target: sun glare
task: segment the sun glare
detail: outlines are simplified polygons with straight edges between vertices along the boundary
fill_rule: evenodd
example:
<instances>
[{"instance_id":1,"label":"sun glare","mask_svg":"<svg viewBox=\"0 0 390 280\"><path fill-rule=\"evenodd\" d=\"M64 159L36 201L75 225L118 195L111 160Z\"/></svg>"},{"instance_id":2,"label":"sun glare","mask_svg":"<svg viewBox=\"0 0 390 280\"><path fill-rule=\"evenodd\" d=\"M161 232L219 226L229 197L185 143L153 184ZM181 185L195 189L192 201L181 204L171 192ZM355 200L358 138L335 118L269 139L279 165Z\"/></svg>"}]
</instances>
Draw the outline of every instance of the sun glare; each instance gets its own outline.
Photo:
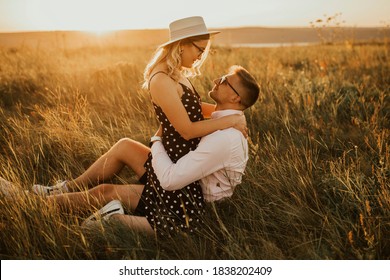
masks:
<instances>
[{"instance_id":1,"label":"sun glare","mask_svg":"<svg viewBox=\"0 0 390 280\"><path fill-rule=\"evenodd\" d=\"M26 29L45 30L78 30L92 32L98 35L104 34L113 30L124 29L131 24L131 19L125 9L113 8L109 1L98 1L88 0L78 1L74 0L60 1L52 1L42 0L43 5L39 8L32 2L26 1L24 6L16 5L12 6L13 16L21 18L20 13L23 13L24 25Z\"/></svg>"}]
</instances>

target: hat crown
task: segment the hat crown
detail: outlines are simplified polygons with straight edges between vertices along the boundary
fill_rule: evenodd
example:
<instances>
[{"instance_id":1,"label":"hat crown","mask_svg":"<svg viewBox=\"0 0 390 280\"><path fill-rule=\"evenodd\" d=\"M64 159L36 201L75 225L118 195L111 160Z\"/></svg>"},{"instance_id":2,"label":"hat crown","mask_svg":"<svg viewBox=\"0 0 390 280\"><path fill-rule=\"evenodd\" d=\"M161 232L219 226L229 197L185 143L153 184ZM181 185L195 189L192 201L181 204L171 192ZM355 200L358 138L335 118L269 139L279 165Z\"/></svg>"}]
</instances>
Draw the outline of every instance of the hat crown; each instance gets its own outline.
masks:
<instances>
[{"instance_id":1,"label":"hat crown","mask_svg":"<svg viewBox=\"0 0 390 280\"><path fill-rule=\"evenodd\" d=\"M205 22L201 16L193 16L173 21L169 26L169 41L159 46L163 47L174 42L176 42L183 39L203 35L207 35L205 34L211 35L219 33L219 31L208 31Z\"/></svg>"},{"instance_id":2,"label":"hat crown","mask_svg":"<svg viewBox=\"0 0 390 280\"><path fill-rule=\"evenodd\" d=\"M200 34L204 33L207 34L208 30L202 17L198 16L193 16L195 17L190 17L182 19L177 20L173 22L169 25L170 33L170 40L175 40L176 38L180 38L188 36L192 36L195 34Z\"/></svg>"}]
</instances>

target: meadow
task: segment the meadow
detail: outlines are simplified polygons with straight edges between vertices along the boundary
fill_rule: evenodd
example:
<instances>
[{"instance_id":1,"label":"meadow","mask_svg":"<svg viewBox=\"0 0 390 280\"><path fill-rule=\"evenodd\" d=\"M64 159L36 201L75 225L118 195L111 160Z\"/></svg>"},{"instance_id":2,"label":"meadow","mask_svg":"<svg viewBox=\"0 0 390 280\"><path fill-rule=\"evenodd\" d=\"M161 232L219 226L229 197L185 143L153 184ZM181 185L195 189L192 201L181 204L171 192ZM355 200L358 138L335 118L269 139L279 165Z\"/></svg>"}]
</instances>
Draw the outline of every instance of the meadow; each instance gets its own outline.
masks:
<instances>
[{"instance_id":1,"label":"meadow","mask_svg":"<svg viewBox=\"0 0 390 280\"><path fill-rule=\"evenodd\" d=\"M261 90L261 100L246 113L249 128L250 158L244 179L228 203L208 205L204 231L197 235L180 235L167 239L154 239L131 231L116 223L105 223L94 232L79 227L86 214L75 211L63 212L48 205L38 197L24 192L15 198L0 197L0 259L285 259L390 259L390 65L390 46L386 42L382 44L349 44L270 48L242 48L214 47L202 71L202 76L193 81L205 102L213 79L225 73L230 65L239 64L248 69L258 80ZM51 184L60 179L72 178L80 174L95 160L121 138L129 137L146 144L157 128L157 122L147 93L141 89L143 69L154 48L120 47L43 50L39 48L0 48L0 176L16 183L27 191L34 183ZM137 180L132 172L125 171L112 181L119 183L133 183Z\"/></svg>"}]
</instances>

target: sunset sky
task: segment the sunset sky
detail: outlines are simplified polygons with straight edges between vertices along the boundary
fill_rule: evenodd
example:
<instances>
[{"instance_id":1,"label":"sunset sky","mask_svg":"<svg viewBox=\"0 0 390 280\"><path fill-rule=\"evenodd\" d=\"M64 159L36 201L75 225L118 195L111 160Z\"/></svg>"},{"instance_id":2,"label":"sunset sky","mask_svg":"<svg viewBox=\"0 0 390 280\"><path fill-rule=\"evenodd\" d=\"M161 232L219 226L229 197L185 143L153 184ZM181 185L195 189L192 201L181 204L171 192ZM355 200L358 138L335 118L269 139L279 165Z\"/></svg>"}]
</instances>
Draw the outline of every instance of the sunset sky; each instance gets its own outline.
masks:
<instances>
[{"instance_id":1,"label":"sunset sky","mask_svg":"<svg viewBox=\"0 0 390 280\"><path fill-rule=\"evenodd\" d=\"M247 26L298 26L307 27L311 21L341 12L340 21L346 21L344 25L361 27L372 26L384 26L390 24L390 0L214 0L196 0L190 1L178 0L28 0L0 0L0 32L8 32L32 30L98 30L167 28L170 21L183 17L197 15L203 16L208 26L212 28Z\"/></svg>"}]
</instances>

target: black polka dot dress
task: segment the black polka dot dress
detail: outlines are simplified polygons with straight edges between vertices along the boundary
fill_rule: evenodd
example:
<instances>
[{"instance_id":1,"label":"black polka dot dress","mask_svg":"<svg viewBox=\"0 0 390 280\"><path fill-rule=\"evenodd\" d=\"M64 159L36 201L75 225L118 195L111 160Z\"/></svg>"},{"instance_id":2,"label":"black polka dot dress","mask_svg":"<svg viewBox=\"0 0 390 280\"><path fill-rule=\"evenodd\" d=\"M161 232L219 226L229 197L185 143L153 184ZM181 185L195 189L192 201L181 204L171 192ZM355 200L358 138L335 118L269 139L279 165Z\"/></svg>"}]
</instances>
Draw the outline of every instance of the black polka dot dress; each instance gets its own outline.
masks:
<instances>
[{"instance_id":1,"label":"black polka dot dress","mask_svg":"<svg viewBox=\"0 0 390 280\"><path fill-rule=\"evenodd\" d=\"M204 212L204 201L201 187L198 181L194 182L180 190L172 191L167 191L162 188L154 172L151 161L153 157L149 153L149 157L144 166L147 174L147 180L142 198L143 202L145 215L151 225L160 236L167 236L181 231L188 232L194 232L202 222L202 216ZM154 108L163 130L162 142L169 156L174 163L183 156L196 148L201 138L185 140L173 127L160 107L154 104ZM189 117L192 122L203 120L200 96L182 83L183 93L181 100Z\"/></svg>"}]
</instances>

